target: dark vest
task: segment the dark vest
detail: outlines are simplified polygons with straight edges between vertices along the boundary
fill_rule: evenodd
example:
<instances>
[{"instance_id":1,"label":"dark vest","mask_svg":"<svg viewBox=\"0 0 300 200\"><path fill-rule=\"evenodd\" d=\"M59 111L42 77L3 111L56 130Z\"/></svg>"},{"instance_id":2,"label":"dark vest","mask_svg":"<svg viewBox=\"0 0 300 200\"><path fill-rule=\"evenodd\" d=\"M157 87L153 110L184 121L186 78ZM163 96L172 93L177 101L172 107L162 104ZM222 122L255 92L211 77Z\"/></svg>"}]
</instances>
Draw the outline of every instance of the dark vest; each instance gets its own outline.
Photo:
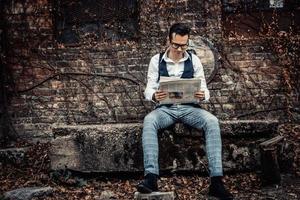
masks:
<instances>
[{"instance_id":1,"label":"dark vest","mask_svg":"<svg viewBox=\"0 0 300 200\"><path fill-rule=\"evenodd\" d=\"M194 70L192 60L192 56L188 51L189 57L184 63L184 71L181 77L182 78L193 78L194 76ZM159 59L159 73L157 82L158 81L159 83L160 77L161 76L165 76L169 77L165 60L163 59L162 58L165 52L161 53L160 52Z\"/></svg>"},{"instance_id":2,"label":"dark vest","mask_svg":"<svg viewBox=\"0 0 300 200\"><path fill-rule=\"evenodd\" d=\"M189 58L184 62L184 71L181 77L182 78L193 78L194 76L194 70L192 60L192 56L190 52L186 52L189 54ZM159 83L160 77L161 76L169 76L167 69L165 60L163 59L162 58L164 54L164 52L162 53L160 53L159 60L159 73L157 82L158 81ZM198 107L199 109L200 105L198 104L191 103L187 103L182 105L189 105L194 107ZM172 104L164 104L164 106L172 106ZM163 105L157 105L156 108L158 108L162 106Z\"/></svg>"}]
</instances>

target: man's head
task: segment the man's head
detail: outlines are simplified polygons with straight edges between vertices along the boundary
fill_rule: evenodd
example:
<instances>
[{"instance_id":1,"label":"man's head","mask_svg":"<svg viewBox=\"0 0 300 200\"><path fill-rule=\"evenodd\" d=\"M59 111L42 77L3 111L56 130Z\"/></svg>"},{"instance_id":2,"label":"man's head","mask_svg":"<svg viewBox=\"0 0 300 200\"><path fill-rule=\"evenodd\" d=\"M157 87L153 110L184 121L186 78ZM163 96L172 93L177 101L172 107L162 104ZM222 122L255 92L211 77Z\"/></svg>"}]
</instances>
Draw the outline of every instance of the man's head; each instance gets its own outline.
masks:
<instances>
[{"instance_id":1,"label":"man's head","mask_svg":"<svg viewBox=\"0 0 300 200\"><path fill-rule=\"evenodd\" d=\"M186 50L188 46L188 42L190 34L190 28L185 25L181 23L175 23L177 24L173 24L170 28L169 33L170 50L174 53L181 53Z\"/></svg>"},{"instance_id":2,"label":"man's head","mask_svg":"<svg viewBox=\"0 0 300 200\"><path fill-rule=\"evenodd\" d=\"M175 23L177 24L173 24L170 28L169 33L169 38L170 42L171 42L174 36L177 35L184 36L188 36L189 38L190 32L190 28L184 24L182 23Z\"/></svg>"}]
</instances>

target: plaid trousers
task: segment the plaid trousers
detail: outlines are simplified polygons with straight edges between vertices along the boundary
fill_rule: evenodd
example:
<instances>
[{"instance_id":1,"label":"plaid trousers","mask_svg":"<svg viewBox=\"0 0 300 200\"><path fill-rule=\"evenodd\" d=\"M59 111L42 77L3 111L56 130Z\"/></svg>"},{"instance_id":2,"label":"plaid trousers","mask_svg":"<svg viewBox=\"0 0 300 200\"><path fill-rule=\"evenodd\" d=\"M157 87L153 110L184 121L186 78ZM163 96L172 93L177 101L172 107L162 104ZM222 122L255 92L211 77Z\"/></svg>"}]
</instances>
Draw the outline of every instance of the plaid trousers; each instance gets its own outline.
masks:
<instances>
[{"instance_id":1,"label":"plaid trousers","mask_svg":"<svg viewBox=\"0 0 300 200\"><path fill-rule=\"evenodd\" d=\"M217 176L223 176L222 163L222 146L220 133L220 129L218 119L214 115L203 109L187 105L173 105L169 107L162 106L156 109L151 112L144 118L142 140L143 147L144 163L145 175L151 173L159 175L158 154L159 151L157 133L159 129L163 129L179 121L183 123L193 127L197 129L203 129L205 136L205 143L206 153L208 160L208 165L210 177Z\"/></svg>"}]
</instances>

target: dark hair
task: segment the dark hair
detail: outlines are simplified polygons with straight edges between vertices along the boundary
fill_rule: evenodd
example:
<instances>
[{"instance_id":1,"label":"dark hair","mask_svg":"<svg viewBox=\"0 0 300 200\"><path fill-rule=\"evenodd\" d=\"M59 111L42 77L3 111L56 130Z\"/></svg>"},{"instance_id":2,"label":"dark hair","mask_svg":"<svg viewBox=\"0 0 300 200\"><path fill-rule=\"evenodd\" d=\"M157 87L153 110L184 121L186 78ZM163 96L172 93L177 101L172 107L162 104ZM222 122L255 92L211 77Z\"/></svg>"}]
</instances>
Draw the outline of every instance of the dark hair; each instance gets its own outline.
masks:
<instances>
[{"instance_id":1,"label":"dark hair","mask_svg":"<svg viewBox=\"0 0 300 200\"><path fill-rule=\"evenodd\" d=\"M173 33L178 34L182 36L188 35L189 37L190 35L190 28L184 24L182 23L177 23L173 24L170 28L169 33L169 39L171 42L172 36Z\"/></svg>"}]
</instances>

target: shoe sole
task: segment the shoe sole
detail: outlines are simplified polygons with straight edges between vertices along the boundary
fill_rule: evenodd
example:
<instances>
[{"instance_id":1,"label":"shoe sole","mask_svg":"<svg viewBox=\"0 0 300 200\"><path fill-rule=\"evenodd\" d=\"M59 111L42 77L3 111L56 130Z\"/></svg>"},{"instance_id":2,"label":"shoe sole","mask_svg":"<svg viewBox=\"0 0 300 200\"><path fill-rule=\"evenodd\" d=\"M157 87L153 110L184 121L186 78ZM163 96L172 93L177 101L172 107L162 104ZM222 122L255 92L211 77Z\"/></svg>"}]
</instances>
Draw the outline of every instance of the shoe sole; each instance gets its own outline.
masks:
<instances>
[{"instance_id":1,"label":"shoe sole","mask_svg":"<svg viewBox=\"0 0 300 200\"><path fill-rule=\"evenodd\" d=\"M137 185L137 191L141 193L150 194L148 193L154 192L152 190L147 187L139 185L138 187Z\"/></svg>"}]
</instances>

